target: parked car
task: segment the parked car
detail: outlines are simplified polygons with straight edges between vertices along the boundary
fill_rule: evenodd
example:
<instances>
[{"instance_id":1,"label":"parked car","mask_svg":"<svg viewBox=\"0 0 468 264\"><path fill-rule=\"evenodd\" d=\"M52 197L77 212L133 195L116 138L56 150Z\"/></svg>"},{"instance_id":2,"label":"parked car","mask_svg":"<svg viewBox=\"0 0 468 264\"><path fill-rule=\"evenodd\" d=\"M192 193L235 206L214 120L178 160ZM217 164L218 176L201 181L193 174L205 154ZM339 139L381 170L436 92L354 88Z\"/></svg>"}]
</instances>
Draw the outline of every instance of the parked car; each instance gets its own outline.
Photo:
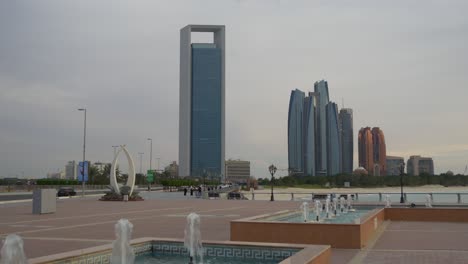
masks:
<instances>
[{"instance_id":1,"label":"parked car","mask_svg":"<svg viewBox=\"0 0 468 264\"><path fill-rule=\"evenodd\" d=\"M58 196L75 196L76 194L75 190L71 187L62 187L58 190L57 195Z\"/></svg>"}]
</instances>

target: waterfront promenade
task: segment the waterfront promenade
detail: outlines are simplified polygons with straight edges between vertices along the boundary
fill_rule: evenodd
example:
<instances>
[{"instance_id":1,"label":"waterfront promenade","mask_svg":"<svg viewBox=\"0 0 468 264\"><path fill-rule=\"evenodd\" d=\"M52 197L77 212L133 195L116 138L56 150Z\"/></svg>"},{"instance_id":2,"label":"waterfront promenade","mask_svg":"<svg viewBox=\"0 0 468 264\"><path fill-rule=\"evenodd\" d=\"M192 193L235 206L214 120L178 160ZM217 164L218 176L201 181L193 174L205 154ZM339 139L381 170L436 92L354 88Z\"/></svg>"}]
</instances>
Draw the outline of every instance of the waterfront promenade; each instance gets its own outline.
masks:
<instances>
[{"instance_id":1,"label":"waterfront promenade","mask_svg":"<svg viewBox=\"0 0 468 264\"><path fill-rule=\"evenodd\" d=\"M143 193L140 194L148 200L140 202L99 202L96 197L61 199L57 201L57 212L53 214L32 215L32 202L0 204L0 236L15 233L24 238L27 257L31 258L111 243L115 237L114 224L121 218L128 218L134 225L133 238L150 237L184 238L185 216L192 212L200 213L202 220L201 230L203 240L230 240L230 221L242 218L289 209L294 210L300 206L298 201L263 201L201 200L184 196L180 193L159 192ZM468 259L468 223L406 222L394 222L386 221L380 228L375 237L368 247L362 250L348 249L332 249L332 263L465 263Z\"/></svg>"}]
</instances>

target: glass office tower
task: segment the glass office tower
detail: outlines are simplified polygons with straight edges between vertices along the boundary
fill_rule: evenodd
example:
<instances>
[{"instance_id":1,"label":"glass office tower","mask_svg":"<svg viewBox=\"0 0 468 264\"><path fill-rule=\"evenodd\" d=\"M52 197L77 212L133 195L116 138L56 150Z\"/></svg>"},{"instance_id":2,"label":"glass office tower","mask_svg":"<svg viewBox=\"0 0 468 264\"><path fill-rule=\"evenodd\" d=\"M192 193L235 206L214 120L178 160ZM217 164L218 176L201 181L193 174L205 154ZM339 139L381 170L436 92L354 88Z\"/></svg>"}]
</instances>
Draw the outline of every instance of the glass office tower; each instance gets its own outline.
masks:
<instances>
[{"instance_id":1,"label":"glass office tower","mask_svg":"<svg viewBox=\"0 0 468 264\"><path fill-rule=\"evenodd\" d=\"M326 107L329 102L329 97L328 84L326 80L322 80L314 83L314 92L317 97L317 102L315 114L316 114L316 136L315 145L316 171L316 175L327 175L327 140L326 136L327 132Z\"/></svg>"},{"instance_id":2,"label":"glass office tower","mask_svg":"<svg viewBox=\"0 0 468 264\"><path fill-rule=\"evenodd\" d=\"M303 174L306 175L315 175L315 98L315 94L309 92L309 96L304 99L303 120L303 159L304 157L303 166L304 167Z\"/></svg>"},{"instance_id":3,"label":"glass office tower","mask_svg":"<svg viewBox=\"0 0 468 264\"><path fill-rule=\"evenodd\" d=\"M341 161L342 163L341 168L343 173L347 174L351 174L353 170L353 152L354 154L353 146L354 142L353 141L354 137L353 136L353 113L352 109L348 108L344 108L340 110L339 117L341 137L341 157L342 155Z\"/></svg>"},{"instance_id":4,"label":"glass office tower","mask_svg":"<svg viewBox=\"0 0 468 264\"><path fill-rule=\"evenodd\" d=\"M221 88L221 50L214 44L192 44L192 86L191 103L192 107L191 126L191 158L190 162L191 168L191 175L201 176L206 171L217 174L221 174Z\"/></svg>"},{"instance_id":5,"label":"glass office tower","mask_svg":"<svg viewBox=\"0 0 468 264\"><path fill-rule=\"evenodd\" d=\"M336 103L331 102L326 105L327 123L326 129L327 133L326 140L327 138L327 175L336 175L341 173L341 151L340 136L338 118L338 109Z\"/></svg>"},{"instance_id":6,"label":"glass office tower","mask_svg":"<svg viewBox=\"0 0 468 264\"><path fill-rule=\"evenodd\" d=\"M297 89L292 91L291 91L289 107L288 116L288 166L290 171L295 172L303 172L303 117L304 103L305 93Z\"/></svg>"},{"instance_id":7,"label":"glass office tower","mask_svg":"<svg viewBox=\"0 0 468 264\"><path fill-rule=\"evenodd\" d=\"M225 27L213 25L188 25L180 30L180 93L179 116L179 176L203 176L218 177L221 181L224 174L225 148ZM191 32L213 32L213 43L191 43Z\"/></svg>"}]
</instances>

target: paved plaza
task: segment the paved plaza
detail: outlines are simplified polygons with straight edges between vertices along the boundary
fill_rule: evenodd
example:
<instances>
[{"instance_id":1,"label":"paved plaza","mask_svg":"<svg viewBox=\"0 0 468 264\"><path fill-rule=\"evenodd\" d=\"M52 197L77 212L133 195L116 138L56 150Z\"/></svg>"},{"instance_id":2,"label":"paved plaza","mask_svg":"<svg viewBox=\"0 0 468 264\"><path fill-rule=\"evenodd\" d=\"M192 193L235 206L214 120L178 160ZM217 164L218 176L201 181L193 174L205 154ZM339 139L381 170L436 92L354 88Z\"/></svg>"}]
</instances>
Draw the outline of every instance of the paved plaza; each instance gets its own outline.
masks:
<instances>
[{"instance_id":1,"label":"paved plaza","mask_svg":"<svg viewBox=\"0 0 468 264\"><path fill-rule=\"evenodd\" d=\"M203 200L185 197L180 193L153 192L149 194L142 191L141 195L148 200L140 202L100 202L96 196L81 198L61 199L57 201L57 212L53 214L32 215L32 202L0 204L0 234L2 238L14 232L24 238L26 255L31 258L111 243L115 237L114 224L121 218L128 218L134 224L133 238L148 237L175 238L183 239L186 216L192 212L200 213L202 220L201 230L203 239L225 241L230 239L230 221L242 218L289 209L296 210L301 202L283 201L265 201ZM386 221L367 248L362 250L332 249L332 263L468 263L468 223L410 222L394 222Z\"/></svg>"}]
</instances>

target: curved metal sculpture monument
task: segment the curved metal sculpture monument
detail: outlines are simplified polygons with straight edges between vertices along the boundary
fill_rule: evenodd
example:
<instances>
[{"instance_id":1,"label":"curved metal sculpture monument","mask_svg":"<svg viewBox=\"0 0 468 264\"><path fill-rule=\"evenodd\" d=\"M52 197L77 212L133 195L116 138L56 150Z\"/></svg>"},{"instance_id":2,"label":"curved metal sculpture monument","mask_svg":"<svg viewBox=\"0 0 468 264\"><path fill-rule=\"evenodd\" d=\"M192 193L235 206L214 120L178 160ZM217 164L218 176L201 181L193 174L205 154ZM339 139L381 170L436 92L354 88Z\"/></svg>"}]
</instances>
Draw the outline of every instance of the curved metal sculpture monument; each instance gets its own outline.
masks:
<instances>
[{"instance_id":1,"label":"curved metal sculpture monument","mask_svg":"<svg viewBox=\"0 0 468 264\"><path fill-rule=\"evenodd\" d=\"M116 173L116 169L118 157L121 151L123 150L127 158L128 164L129 165L128 170L128 177L127 181L126 186L129 186L131 188L129 194L130 197L132 193L134 188L135 182L135 170L133 160L128 151L126 148L126 145L121 145L120 148L116 154L112 163L111 169L111 173L110 182L112 187L117 194L120 194L120 189L117 182Z\"/></svg>"}]
</instances>

